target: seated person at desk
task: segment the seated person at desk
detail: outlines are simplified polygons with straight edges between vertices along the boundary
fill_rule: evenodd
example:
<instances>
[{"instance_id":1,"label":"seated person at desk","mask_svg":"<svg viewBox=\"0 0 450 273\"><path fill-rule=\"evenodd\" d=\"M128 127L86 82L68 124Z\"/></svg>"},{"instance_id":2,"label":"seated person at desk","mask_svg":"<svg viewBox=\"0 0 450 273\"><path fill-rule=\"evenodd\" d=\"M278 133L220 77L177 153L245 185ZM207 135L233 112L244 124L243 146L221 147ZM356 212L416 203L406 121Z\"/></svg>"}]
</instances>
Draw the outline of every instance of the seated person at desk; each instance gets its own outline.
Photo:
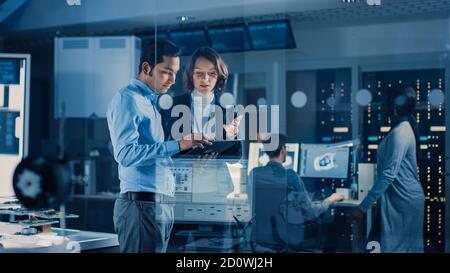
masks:
<instances>
[{"instance_id":1,"label":"seated person at desk","mask_svg":"<svg viewBox=\"0 0 450 273\"><path fill-rule=\"evenodd\" d=\"M301 179L293 170L284 168L282 164L286 159L286 136L280 135L278 144L276 150L269 151L267 147L270 141L264 141L264 148L270 159L266 166L256 168L251 171L249 179L253 184L254 195L253 206L255 217L255 222L253 225L251 239L253 243L272 248L278 247L301 248L304 241L305 226L304 222L308 220L315 220L333 204L343 200L344 196L341 194L334 193L320 203L313 203L310 198Z\"/></svg>"}]
</instances>

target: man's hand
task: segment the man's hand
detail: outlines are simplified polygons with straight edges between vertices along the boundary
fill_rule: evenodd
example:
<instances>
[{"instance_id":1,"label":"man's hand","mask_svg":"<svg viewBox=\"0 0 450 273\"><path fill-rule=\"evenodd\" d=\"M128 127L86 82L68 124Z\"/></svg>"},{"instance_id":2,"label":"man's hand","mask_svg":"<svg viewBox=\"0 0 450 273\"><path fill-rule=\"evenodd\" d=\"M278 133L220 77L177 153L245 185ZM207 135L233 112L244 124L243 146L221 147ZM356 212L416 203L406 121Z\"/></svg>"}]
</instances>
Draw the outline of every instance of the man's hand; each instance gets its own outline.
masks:
<instances>
[{"instance_id":1,"label":"man's hand","mask_svg":"<svg viewBox=\"0 0 450 273\"><path fill-rule=\"evenodd\" d=\"M191 134L187 135L181 140L179 142L180 151L183 151L188 150L195 147L204 148L204 145L212 145L212 141L214 141L214 139L207 136L203 134Z\"/></svg>"},{"instance_id":2,"label":"man's hand","mask_svg":"<svg viewBox=\"0 0 450 273\"><path fill-rule=\"evenodd\" d=\"M219 153L215 152L210 152L212 153L208 153L198 157L200 158L198 159L205 160L216 159Z\"/></svg>"},{"instance_id":3,"label":"man's hand","mask_svg":"<svg viewBox=\"0 0 450 273\"><path fill-rule=\"evenodd\" d=\"M239 125L243 117L243 115L239 115L229 124L222 125L226 133L226 138L229 139L235 139L237 136L239 132Z\"/></svg>"},{"instance_id":4,"label":"man's hand","mask_svg":"<svg viewBox=\"0 0 450 273\"><path fill-rule=\"evenodd\" d=\"M329 200L333 203L339 202L344 200L345 198L345 196L343 194L339 193L333 193L329 198Z\"/></svg>"}]
</instances>

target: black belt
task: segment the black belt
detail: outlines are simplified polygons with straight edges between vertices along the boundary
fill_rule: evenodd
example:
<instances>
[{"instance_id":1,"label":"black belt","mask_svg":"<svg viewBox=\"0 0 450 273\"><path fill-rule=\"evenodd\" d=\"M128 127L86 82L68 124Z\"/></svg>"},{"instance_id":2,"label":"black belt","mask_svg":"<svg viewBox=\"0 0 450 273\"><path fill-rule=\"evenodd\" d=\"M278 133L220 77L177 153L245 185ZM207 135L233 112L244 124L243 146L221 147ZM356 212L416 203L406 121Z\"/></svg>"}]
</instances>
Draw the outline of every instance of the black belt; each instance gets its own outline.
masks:
<instances>
[{"instance_id":1,"label":"black belt","mask_svg":"<svg viewBox=\"0 0 450 273\"><path fill-rule=\"evenodd\" d=\"M118 196L121 198L122 198L134 201L150 201L155 202L155 193L151 192L125 192L127 193L122 193Z\"/></svg>"}]
</instances>

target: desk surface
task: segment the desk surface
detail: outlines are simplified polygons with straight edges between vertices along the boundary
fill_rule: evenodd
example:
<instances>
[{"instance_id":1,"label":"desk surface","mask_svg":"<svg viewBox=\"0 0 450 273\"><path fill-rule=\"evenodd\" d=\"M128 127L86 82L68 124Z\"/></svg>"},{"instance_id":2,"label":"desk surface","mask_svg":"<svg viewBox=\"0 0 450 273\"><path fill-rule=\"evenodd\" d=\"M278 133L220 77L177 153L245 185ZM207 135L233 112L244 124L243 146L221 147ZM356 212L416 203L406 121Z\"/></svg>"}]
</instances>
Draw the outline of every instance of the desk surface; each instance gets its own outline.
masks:
<instances>
[{"instance_id":1,"label":"desk surface","mask_svg":"<svg viewBox=\"0 0 450 273\"><path fill-rule=\"evenodd\" d=\"M361 201L359 200L346 200L344 201L335 203L334 205L340 207L356 207L360 205L361 203Z\"/></svg>"},{"instance_id":2,"label":"desk surface","mask_svg":"<svg viewBox=\"0 0 450 273\"><path fill-rule=\"evenodd\" d=\"M64 234L68 238L73 241L78 242L82 251L97 249L103 248L114 247L119 245L117 234L105 233L88 231L84 231L76 230L66 229ZM63 235L63 230L59 228L52 228L52 230L56 235L61 236Z\"/></svg>"},{"instance_id":3,"label":"desk surface","mask_svg":"<svg viewBox=\"0 0 450 273\"><path fill-rule=\"evenodd\" d=\"M17 224L15 224L0 222L0 235L2 235L5 240L7 239L9 244L16 248L19 252L22 248L25 252L27 247L31 248L36 247L33 243L35 241L41 243L43 243L37 239L42 235L47 235L52 239L64 238L63 236L71 241L78 243L80 246L80 251L84 251L105 248L116 247L119 245L117 236L116 234L77 230L67 229L63 230L59 228L52 228L50 233L39 233L35 235L15 235L21 231L23 227ZM2 241L0 237L0 243Z\"/></svg>"}]
</instances>

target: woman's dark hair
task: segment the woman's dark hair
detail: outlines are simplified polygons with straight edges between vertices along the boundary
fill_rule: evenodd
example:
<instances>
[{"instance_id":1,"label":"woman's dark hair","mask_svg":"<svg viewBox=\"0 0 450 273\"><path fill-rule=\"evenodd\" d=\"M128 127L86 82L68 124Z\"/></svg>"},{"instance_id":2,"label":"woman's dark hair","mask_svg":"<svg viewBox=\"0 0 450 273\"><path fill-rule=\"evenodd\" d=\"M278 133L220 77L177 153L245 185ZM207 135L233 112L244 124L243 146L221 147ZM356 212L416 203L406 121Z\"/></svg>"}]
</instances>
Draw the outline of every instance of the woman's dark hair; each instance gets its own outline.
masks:
<instances>
[{"instance_id":1,"label":"woman's dark hair","mask_svg":"<svg viewBox=\"0 0 450 273\"><path fill-rule=\"evenodd\" d=\"M187 92L192 92L194 89L193 76L196 62L198 58L204 58L210 61L214 66L218 74L217 82L213 90L221 92L225 87L227 81L228 75L228 71L227 66L218 53L213 49L209 47L201 47L196 50L193 54L189 63L185 70L184 75L184 87Z\"/></svg>"},{"instance_id":2,"label":"woman's dark hair","mask_svg":"<svg viewBox=\"0 0 450 273\"><path fill-rule=\"evenodd\" d=\"M412 127L415 136L416 142L416 153L419 160L419 148L419 129L418 124L415 117L416 98L416 94L415 90L411 87L403 84L398 84L387 89L386 105L385 105L388 115L394 123L397 120L407 119ZM397 124L393 124L394 126Z\"/></svg>"}]
</instances>

